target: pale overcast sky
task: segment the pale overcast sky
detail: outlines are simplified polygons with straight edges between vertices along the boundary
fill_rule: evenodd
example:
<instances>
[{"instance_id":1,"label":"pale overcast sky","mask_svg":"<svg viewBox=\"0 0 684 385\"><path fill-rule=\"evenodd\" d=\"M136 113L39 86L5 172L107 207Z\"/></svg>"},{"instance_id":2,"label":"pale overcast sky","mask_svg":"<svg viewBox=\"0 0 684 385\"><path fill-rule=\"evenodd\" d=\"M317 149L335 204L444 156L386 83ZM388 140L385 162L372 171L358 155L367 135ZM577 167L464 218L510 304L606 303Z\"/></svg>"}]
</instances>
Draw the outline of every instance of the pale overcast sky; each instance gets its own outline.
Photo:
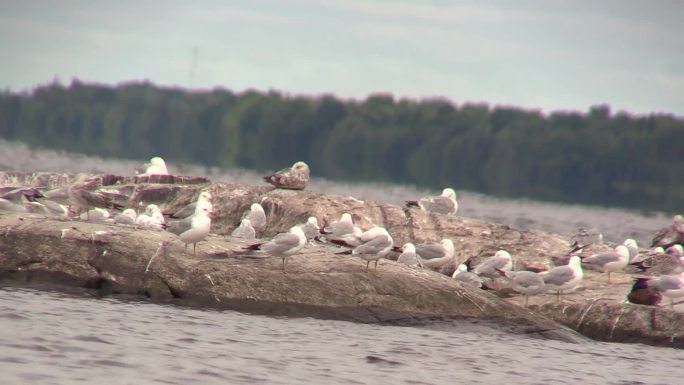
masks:
<instances>
[{"instance_id":1,"label":"pale overcast sky","mask_svg":"<svg viewBox=\"0 0 684 385\"><path fill-rule=\"evenodd\" d=\"M134 80L148 80L156 84L200 88L224 87L235 91L276 89L293 94L331 93L344 98L363 98L370 93L385 92L415 98L442 96L459 103L477 101L549 110L566 109L585 111L593 104L609 103L614 111L623 110L637 113L670 112L684 116L684 1L549 1L437 1L277 0L129 1L14 1L0 0L0 51L2 55L0 89L26 90L56 78L67 84L74 78L111 84ZM193 51L197 60L193 70Z\"/></svg>"}]
</instances>

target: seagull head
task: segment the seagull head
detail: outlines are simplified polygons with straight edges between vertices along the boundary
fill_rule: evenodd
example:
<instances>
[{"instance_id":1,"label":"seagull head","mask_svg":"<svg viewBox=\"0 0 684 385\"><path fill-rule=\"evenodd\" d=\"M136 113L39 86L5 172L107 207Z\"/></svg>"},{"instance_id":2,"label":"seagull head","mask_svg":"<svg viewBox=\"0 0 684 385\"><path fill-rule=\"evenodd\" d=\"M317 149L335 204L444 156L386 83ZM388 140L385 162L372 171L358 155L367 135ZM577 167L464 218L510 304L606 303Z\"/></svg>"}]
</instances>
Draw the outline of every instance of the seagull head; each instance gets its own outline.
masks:
<instances>
[{"instance_id":1,"label":"seagull head","mask_svg":"<svg viewBox=\"0 0 684 385\"><path fill-rule=\"evenodd\" d=\"M314 226L317 229L319 229L317 218L313 216L312 216L308 218L307 223Z\"/></svg>"},{"instance_id":2,"label":"seagull head","mask_svg":"<svg viewBox=\"0 0 684 385\"><path fill-rule=\"evenodd\" d=\"M253 203L250 208L251 211L256 211L264 213L264 210L262 206L258 203Z\"/></svg>"},{"instance_id":3,"label":"seagull head","mask_svg":"<svg viewBox=\"0 0 684 385\"><path fill-rule=\"evenodd\" d=\"M451 199L456 200L456 195L455 191L451 188L445 188L444 190L443 188L442 196L447 197Z\"/></svg>"},{"instance_id":4,"label":"seagull head","mask_svg":"<svg viewBox=\"0 0 684 385\"><path fill-rule=\"evenodd\" d=\"M211 194L207 191L203 191L199 194L199 198L197 199L205 200L207 201L211 199Z\"/></svg>"},{"instance_id":5,"label":"seagull head","mask_svg":"<svg viewBox=\"0 0 684 385\"><path fill-rule=\"evenodd\" d=\"M246 227L250 227L251 225L251 221L248 219L242 219L241 222L241 226Z\"/></svg>"},{"instance_id":6,"label":"seagull head","mask_svg":"<svg viewBox=\"0 0 684 385\"><path fill-rule=\"evenodd\" d=\"M304 172L309 173L310 170L308 165L304 162L303 161L299 161L295 163L294 164L292 167L293 170L299 172Z\"/></svg>"},{"instance_id":7,"label":"seagull head","mask_svg":"<svg viewBox=\"0 0 684 385\"><path fill-rule=\"evenodd\" d=\"M624 246L638 248L637 242L633 239L626 239L623 244Z\"/></svg>"},{"instance_id":8,"label":"seagull head","mask_svg":"<svg viewBox=\"0 0 684 385\"><path fill-rule=\"evenodd\" d=\"M405 243L402 247L402 252L411 252L415 253L416 249L415 250L415 245L412 243Z\"/></svg>"}]
</instances>

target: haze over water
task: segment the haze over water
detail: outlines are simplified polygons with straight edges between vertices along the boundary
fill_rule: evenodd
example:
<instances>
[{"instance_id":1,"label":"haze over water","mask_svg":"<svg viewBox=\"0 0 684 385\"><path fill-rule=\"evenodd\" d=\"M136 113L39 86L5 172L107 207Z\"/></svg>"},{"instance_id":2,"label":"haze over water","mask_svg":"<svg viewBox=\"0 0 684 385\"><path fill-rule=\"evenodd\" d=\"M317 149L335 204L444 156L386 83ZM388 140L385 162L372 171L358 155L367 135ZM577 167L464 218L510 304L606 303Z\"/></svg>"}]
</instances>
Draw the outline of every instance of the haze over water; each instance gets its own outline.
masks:
<instances>
[{"instance_id":1,"label":"haze over water","mask_svg":"<svg viewBox=\"0 0 684 385\"><path fill-rule=\"evenodd\" d=\"M541 202L529 200L497 198L473 192L459 190L458 186L444 186L456 189L459 205L459 216L506 224L519 229L536 229L569 236L576 233L578 228L594 228L601 231L606 241L621 243L627 238L636 239L641 247L647 247L654 233L659 229L669 224L674 213L644 213L634 210ZM106 173L121 175L134 175L134 169L141 165L143 161L103 159L98 157L48 150L33 150L22 144L0 140L0 170L11 171L36 171ZM413 200L426 195L435 195L442 192L394 184L338 182L317 178L315 168L309 190L328 194L351 195L358 199L368 199L384 203L403 205L405 200ZM180 175L205 176L216 182L231 182L263 185L261 174L239 169L232 170L175 164L172 159L166 159L170 173Z\"/></svg>"}]
</instances>

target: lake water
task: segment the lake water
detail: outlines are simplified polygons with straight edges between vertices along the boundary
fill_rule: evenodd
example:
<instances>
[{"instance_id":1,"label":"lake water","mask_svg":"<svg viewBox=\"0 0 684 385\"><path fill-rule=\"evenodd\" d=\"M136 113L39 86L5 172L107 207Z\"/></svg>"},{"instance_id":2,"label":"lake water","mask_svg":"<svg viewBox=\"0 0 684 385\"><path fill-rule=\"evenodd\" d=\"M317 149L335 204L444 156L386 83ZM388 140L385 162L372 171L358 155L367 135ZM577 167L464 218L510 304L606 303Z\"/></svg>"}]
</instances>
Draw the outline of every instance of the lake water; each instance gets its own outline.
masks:
<instances>
[{"instance_id":1,"label":"lake water","mask_svg":"<svg viewBox=\"0 0 684 385\"><path fill-rule=\"evenodd\" d=\"M640 345L602 343L590 341L579 344L542 340L509 333L467 321L408 327L385 326L303 318L284 318L250 315L229 311L200 310L173 306L34 290L9 286L0 289L0 384L225 384L244 383L290 384L294 383L329 384L495 384L680 384L684 375L681 363L684 358L684 351Z\"/></svg>"},{"instance_id":2,"label":"lake water","mask_svg":"<svg viewBox=\"0 0 684 385\"><path fill-rule=\"evenodd\" d=\"M70 293L3 286L0 290L0 384L214 384L251 383L289 384L293 383L396 384L460 383L467 384L517 383L536 384L681 384L684 373L681 365L684 351L638 345L590 342L575 344L535 339L478 323L463 321L408 327L372 325L304 318L276 318L226 311L204 310L109 298L96 298L86 292ZM571 234L579 227L599 228L607 240L619 242L628 237L635 238L644 246L654 231L670 222L671 213L642 214L634 211L491 198L483 195L459 190L454 185L459 197L460 215L509 224L518 228L536 228L562 234ZM115 161L51 151L35 151L22 145L0 141L0 170L112 173L128 176L139 162L122 160ZM310 190L398 204L434 192L405 186L339 183L314 178ZM170 170L176 174L209 176L212 180L262 184L259 174L241 170L225 170L175 165L170 161Z\"/></svg>"}]
</instances>

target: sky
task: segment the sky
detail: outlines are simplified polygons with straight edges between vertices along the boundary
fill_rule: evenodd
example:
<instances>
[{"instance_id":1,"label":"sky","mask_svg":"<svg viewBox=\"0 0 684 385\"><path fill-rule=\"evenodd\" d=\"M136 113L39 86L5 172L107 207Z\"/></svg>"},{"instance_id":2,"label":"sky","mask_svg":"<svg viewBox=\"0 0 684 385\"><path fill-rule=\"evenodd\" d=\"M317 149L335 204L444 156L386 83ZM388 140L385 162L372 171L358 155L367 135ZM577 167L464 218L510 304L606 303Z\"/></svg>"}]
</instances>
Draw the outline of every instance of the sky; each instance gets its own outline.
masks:
<instances>
[{"instance_id":1,"label":"sky","mask_svg":"<svg viewBox=\"0 0 684 385\"><path fill-rule=\"evenodd\" d=\"M149 1L72 1L68 0L20 1L0 0L1 90L24 91L57 79L67 85L74 79L109 84L145 80L159 85L206 89L220 87L240 92L247 89L276 90L295 95L333 94L342 98L362 99L372 93L391 93L397 97L424 98L444 97L456 103L477 102L551 111L560 110L587 111L591 105L609 104L613 110L641 114L663 112L684 116L684 1L674 0L631 1L514 0L466 1L249 0Z\"/></svg>"}]
</instances>

